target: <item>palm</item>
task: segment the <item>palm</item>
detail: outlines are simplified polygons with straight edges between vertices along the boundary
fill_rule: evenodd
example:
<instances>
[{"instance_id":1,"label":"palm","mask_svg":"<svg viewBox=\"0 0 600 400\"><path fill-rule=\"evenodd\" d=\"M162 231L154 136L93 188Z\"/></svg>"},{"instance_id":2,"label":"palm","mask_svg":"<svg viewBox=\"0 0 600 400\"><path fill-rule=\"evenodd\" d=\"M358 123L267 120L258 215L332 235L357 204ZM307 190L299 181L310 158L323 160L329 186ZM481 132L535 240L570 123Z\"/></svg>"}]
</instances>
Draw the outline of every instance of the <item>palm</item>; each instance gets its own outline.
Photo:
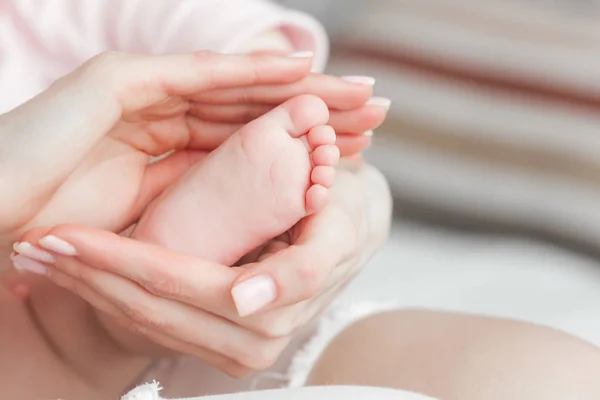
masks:
<instances>
[{"instance_id":1,"label":"palm","mask_svg":"<svg viewBox=\"0 0 600 400\"><path fill-rule=\"evenodd\" d=\"M153 56L117 55L111 54L95 58L56 85L6 117L0 124L7 134L0 138L0 191L4 198L0 212L0 256L8 254L10 245L25 229L71 222L117 231L133 222L149 201L187 169L200 154L197 150L212 150L242 125L295 95L317 91L333 109L341 109L338 121L342 130L363 131L380 123L386 113L363 106L372 92L369 86L346 83L335 77L308 75L311 61L275 56L225 56L199 52L193 55ZM149 156L157 156L173 149L182 150L159 165L148 166ZM345 123L353 115L363 121L367 117L373 123L354 128ZM369 142L358 139L360 147ZM47 124L52 124L53 131L48 132Z\"/></svg>"},{"instance_id":2,"label":"palm","mask_svg":"<svg viewBox=\"0 0 600 400\"><path fill-rule=\"evenodd\" d=\"M55 176L51 186L55 188L51 195L26 207L15 203L11 209L5 210L13 219L0 221L0 234L12 240L2 240L3 243L13 242L23 231L34 227L49 226L65 223L76 223L116 231L124 228L135 219L139 211L139 202L140 196L152 182L145 181L150 156L162 154L172 149L185 147L190 137L187 121L187 103L179 100L174 107L172 101L166 101L125 116L87 153L76 169L64 179ZM156 178L168 180L169 176ZM165 170L166 175L174 171Z\"/></svg>"}]
</instances>

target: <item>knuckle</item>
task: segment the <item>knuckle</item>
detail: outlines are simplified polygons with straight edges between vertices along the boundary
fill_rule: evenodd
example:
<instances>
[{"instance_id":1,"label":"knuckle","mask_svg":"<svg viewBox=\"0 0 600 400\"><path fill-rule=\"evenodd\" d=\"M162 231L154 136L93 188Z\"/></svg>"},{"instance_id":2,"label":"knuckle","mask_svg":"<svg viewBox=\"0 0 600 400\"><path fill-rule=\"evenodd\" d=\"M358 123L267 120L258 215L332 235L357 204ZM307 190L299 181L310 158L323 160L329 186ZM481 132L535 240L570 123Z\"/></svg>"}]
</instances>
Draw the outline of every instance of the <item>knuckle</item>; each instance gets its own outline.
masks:
<instances>
[{"instance_id":1,"label":"knuckle","mask_svg":"<svg viewBox=\"0 0 600 400\"><path fill-rule=\"evenodd\" d=\"M97 275L97 271L90 267L86 266L83 266L79 268L76 267L71 269L76 273L77 279L78 279L83 282L87 282L88 283L96 281Z\"/></svg>"},{"instance_id":2,"label":"knuckle","mask_svg":"<svg viewBox=\"0 0 600 400\"><path fill-rule=\"evenodd\" d=\"M150 273L146 283L144 283L144 288L151 293L163 298L177 298L179 299L183 292L182 284L181 280L176 279L168 270L155 270Z\"/></svg>"},{"instance_id":3,"label":"knuckle","mask_svg":"<svg viewBox=\"0 0 600 400\"><path fill-rule=\"evenodd\" d=\"M237 379L242 379L246 378L257 371L241 366L234 362L230 362L220 368L224 372L231 377Z\"/></svg>"},{"instance_id":4,"label":"knuckle","mask_svg":"<svg viewBox=\"0 0 600 400\"><path fill-rule=\"evenodd\" d=\"M78 297L81 298L85 298L84 285L79 281L71 279L67 279L62 281L63 284L61 286L66 289L70 291Z\"/></svg>"},{"instance_id":5,"label":"knuckle","mask_svg":"<svg viewBox=\"0 0 600 400\"><path fill-rule=\"evenodd\" d=\"M121 308L122 312L129 318L142 326L160 330L164 330L169 328L168 323L162 318L158 317L158 313L150 308L139 303L126 303Z\"/></svg>"},{"instance_id":6,"label":"knuckle","mask_svg":"<svg viewBox=\"0 0 600 400\"><path fill-rule=\"evenodd\" d=\"M87 85L92 85L110 93L121 90L118 84L120 74L123 74L123 64L128 56L117 52L111 51L98 54L85 63L82 67L75 72L74 76L76 80Z\"/></svg>"},{"instance_id":7,"label":"knuckle","mask_svg":"<svg viewBox=\"0 0 600 400\"><path fill-rule=\"evenodd\" d=\"M289 318L283 315L275 315L263 316L255 321L253 321L253 330L259 335L268 339L279 339L287 337L293 333L294 327Z\"/></svg>"},{"instance_id":8,"label":"knuckle","mask_svg":"<svg viewBox=\"0 0 600 400\"><path fill-rule=\"evenodd\" d=\"M321 288L323 279L321 269L318 265L314 264L305 264L297 270L297 274L298 284L300 288L300 295L304 300L309 299L313 297L318 294Z\"/></svg>"},{"instance_id":9,"label":"knuckle","mask_svg":"<svg viewBox=\"0 0 600 400\"><path fill-rule=\"evenodd\" d=\"M261 109L255 108L249 108L245 110L244 111L241 116L241 121L244 122L252 121L253 120L264 114ZM248 100L247 98L246 101Z\"/></svg>"},{"instance_id":10,"label":"knuckle","mask_svg":"<svg viewBox=\"0 0 600 400\"><path fill-rule=\"evenodd\" d=\"M238 361L243 367L258 371L266 370L275 364L279 356L281 351L277 345L276 347L274 340L266 340L256 346L249 352L243 355Z\"/></svg>"},{"instance_id":11,"label":"knuckle","mask_svg":"<svg viewBox=\"0 0 600 400\"><path fill-rule=\"evenodd\" d=\"M146 337L147 335L148 330L144 326L129 318L122 318L117 321L123 326L123 328L134 334L139 336Z\"/></svg>"},{"instance_id":12,"label":"knuckle","mask_svg":"<svg viewBox=\"0 0 600 400\"><path fill-rule=\"evenodd\" d=\"M113 68L118 64L119 60L123 58L124 54L114 51L107 51L99 54L95 56L90 60L90 64L93 65L106 67Z\"/></svg>"},{"instance_id":13,"label":"knuckle","mask_svg":"<svg viewBox=\"0 0 600 400\"><path fill-rule=\"evenodd\" d=\"M214 78L217 58L218 54L212 51L208 50L201 50L193 53L193 63L200 67L200 69L202 72L205 90L209 90L215 88L217 83Z\"/></svg>"},{"instance_id":14,"label":"knuckle","mask_svg":"<svg viewBox=\"0 0 600 400\"><path fill-rule=\"evenodd\" d=\"M83 70L86 76L104 76L107 72L114 71L117 67L121 60L123 59L124 55L120 53L112 51L107 51L109 52L104 52L97 55L92 58L87 62L83 65Z\"/></svg>"}]
</instances>

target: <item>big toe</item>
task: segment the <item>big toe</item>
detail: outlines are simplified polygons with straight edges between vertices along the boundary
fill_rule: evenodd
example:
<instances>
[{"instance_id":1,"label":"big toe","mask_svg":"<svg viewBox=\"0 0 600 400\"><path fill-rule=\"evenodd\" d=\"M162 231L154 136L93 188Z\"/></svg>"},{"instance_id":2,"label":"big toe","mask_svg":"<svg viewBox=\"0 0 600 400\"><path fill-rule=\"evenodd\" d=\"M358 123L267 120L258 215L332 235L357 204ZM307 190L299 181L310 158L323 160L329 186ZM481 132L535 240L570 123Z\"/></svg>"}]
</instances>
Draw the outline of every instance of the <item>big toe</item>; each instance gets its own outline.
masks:
<instances>
[{"instance_id":1,"label":"big toe","mask_svg":"<svg viewBox=\"0 0 600 400\"><path fill-rule=\"evenodd\" d=\"M324 125L329 121L329 111L325 102L318 97L313 95L302 95L291 99L282 104L279 108L278 112L272 116L281 118L284 125L289 134L293 137L298 137L305 134L315 126Z\"/></svg>"}]
</instances>

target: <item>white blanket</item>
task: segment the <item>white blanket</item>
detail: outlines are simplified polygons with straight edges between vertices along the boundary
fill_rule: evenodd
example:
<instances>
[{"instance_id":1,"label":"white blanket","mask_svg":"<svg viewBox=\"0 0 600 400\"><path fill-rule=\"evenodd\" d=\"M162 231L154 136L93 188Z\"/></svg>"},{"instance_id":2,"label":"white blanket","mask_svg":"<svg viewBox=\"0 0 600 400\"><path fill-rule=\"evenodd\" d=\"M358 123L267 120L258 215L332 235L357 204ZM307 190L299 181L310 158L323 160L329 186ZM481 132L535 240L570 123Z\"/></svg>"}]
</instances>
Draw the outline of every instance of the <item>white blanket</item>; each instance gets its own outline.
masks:
<instances>
[{"instance_id":1,"label":"white blanket","mask_svg":"<svg viewBox=\"0 0 600 400\"><path fill-rule=\"evenodd\" d=\"M319 387L296 389L290 389L245 393L217 396L212 396L186 400L328 400L332 399L349 400L433 400L433 399L420 395L412 393L387 389L342 386L338 387ZM122 400L162 400L159 393L157 384L153 383L138 387L128 394L123 397Z\"/></svg>"}]
</instances>

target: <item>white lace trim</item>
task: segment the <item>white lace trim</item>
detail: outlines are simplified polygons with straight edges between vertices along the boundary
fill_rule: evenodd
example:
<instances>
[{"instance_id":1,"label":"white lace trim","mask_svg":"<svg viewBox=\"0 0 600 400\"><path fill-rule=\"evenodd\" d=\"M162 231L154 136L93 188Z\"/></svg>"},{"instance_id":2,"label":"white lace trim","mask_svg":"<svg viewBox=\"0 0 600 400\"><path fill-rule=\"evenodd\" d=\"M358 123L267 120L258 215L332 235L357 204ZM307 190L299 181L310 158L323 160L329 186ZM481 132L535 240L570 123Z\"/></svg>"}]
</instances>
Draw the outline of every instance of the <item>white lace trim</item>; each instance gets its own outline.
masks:
<instances>
[{"instance_id":1,"label":"white lace trim","mask_svg":"<svg viewBox=\"0 0 600 400\"><path fill-rule=\"evenodd\" d=\"M163 400L160 396L160 392L162 388L158 382L154 381L139 386L132 390L121 398L121 400Z\"/></svg>"}]
</instances>

